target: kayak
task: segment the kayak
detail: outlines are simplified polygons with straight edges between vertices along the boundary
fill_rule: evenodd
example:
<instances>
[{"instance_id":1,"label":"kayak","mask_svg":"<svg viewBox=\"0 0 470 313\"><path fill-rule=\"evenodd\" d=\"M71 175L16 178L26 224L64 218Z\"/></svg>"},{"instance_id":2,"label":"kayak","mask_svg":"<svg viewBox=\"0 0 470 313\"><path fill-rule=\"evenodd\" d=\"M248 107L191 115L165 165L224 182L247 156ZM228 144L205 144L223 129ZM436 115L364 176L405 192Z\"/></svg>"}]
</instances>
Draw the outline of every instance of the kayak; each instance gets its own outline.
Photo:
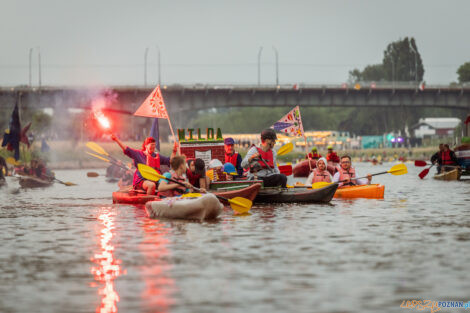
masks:
<instances>
[{"instance_id":1,"label":"kayak","mask_svg":"<svg viewBox=\"0 0 470 313\"><path fill-rule=\"evenodd\" d=\"M51 186L54 182L53 180L47 180L41 179L37 177L31 176L21 176L19 179L19 183L22 188L42 188Z\"/></svg>"},{"instance_id":2,"label":"kayak","mask_svg":"<svg viewBox=\"0 0 470 313\"><path fill-rule=\"evenodd\" d=\"M259 183L249 184L239 185L232 189L226 188L219 188L215 190L209 190L213 193L220 196L231 199L235 197L243 197L253 201L258 193L261 187ZM148 195L142 192L137 192L130 187L130 188L114 192L112 195L113 203L130 204L144 204L150 201L158 200L160 198L156 195Z\"/></svg>"},{"instance_id":3,"label":"kayak","mask_svg":"<svg viewBox=\"0 0 470 313\"><path fill-rule=\"evenodd\" d=\"M310 172L309 160L305 160L296 164L292 169L294 177L308 177L308 176ZM331 165L327 165L327 169L331 175L334 175L336 171L335 167ZM316 160L310 160L311 167L312 169L316 168Z\"/></svg>"},{"instance_id":4,"label":"kayak","mask_svg":"<svg viewBox=\"0 0 470 313\"><path fill-rule=\"evenodd\" d=\"M224 181L210 183L210 189L211 193L230 199L237 197L241 197L254 201L262 186L262 181L244 181L240 183L231 181L224 182ZM226 204L226 201L222 201Z\"/></svg>"},{"instance_id":5,"label":"kayak","mask_svg":"<svg viewBox=\"0 0 470 313\"><path fill-rule=\"evenodd\" d=\"M455 181L460 179L460 172L457 168L453 170L434 175L434 179L438 180L451 181Z\"/></svg>"},{"instance_id":6,"label":"kayak","mask_svg":"<svg viewBox=\"0 0 470 313\"><path fill-rule=\"evenodd\" d=\"M195 198L167 198L160 200L147 202L145 206L147 213L150 218L164 218L177 219L200 220L198 221L216 219L221 213L224 206L219 201L215 195L211 194L204 194L203 196Z\"/></svg>"},{"instance_id":7,"label":"kayak","mask_svg":"<svg viewBox=\"0 0 470 313\"><path fill-rule=\"evenodd\" d=\"M317 189L297 188L265 188L261 189L255 199L255 202L272 203L325 203L330 202L334 195L337 188L338 188L338 184L332 184L322 188Z\"/></svg>"},{"instance_id":8,"label":"kayak","mask_svg":"<svg viewBox=\"0 0 470 313\"><path fill-rule=\"evenodd\" d=\"M334 198L342 198L346 199L357 198L382 199L384 198L384 194L385 186L378 184L372 184L368 185L346 186L338 188L335 193Z\"/></svg>"}]
</instances>

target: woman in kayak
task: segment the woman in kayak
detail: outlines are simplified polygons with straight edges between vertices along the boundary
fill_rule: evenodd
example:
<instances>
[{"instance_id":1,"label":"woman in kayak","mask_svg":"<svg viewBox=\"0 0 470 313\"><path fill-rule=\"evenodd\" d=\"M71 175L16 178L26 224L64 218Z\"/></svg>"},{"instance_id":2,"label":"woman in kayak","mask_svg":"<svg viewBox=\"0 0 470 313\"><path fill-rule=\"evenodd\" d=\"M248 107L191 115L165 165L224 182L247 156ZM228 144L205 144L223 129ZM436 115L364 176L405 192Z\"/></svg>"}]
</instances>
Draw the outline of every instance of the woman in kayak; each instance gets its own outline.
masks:
<instances>
[{"instance_id":1,"label":"woman in kayak","mask_svg":"<svg viewBox=\"0 0 470 313\"><path fill-rule=\"evenodd\" d=\"M186 173L186 162L184 156L176 156L171 158L170 165L171 169L170 172L166 172L163 176L169 179L171 179L182 183L184 186L179 184L162 179L158 187L158 194L160 198L180 196L185 193L189 192L192 188L192 186L183 175Z\"/></svg>"},{"instance_id":2,"label":"woman in kayak","mask_svg":"<svg viewBox=\"0 0 470 313\"><path fill-rule=\"evenodd\" d=\"M188 167L186 173L188 180L191 184L192 185L198 188L206 190L209 185L210 181L208 177L205 174L205 163L202 159L198 158L196 159L190 159L187 161Z\"/></svg>"},{"instance_id":3,"label":"woman in kayak","mask_svg":"<svg viewBox=\"0 0 470 313\"><path fill-rule=\"evenodd\" d=\"M146 138L142 145L142 149L140 150L133 149L124 145L114 134L110 136L121 148L123 150L124 154L133 159L136 170L134 173L133 184L133 188L144 190L149 195L154 195L157 185L154 181L145 180L141 175L137 169L139 163L153 167L159 173L161 173L160 166L163 165L170 165L170 158L161 155L155 151L156 146L155 139L151 137ZM175 142L171 156L173 157L177 155L178 142Z\"/></svg>"},{"instance_id":4,"label":"woman in kayak","mask_svg":"<svg viewBox=\"0 0 470 313\"><path fill-rule=\"evenodd\" d=\"M327 165L326 167L327 162L325 158L321 156L316 163L316 168L312 170L312 171L308 177L306 183L306 185L312 185L313 183L322 182L331 182L331 178L330 174L327 170Z\"/></svg>"}]
</instances>

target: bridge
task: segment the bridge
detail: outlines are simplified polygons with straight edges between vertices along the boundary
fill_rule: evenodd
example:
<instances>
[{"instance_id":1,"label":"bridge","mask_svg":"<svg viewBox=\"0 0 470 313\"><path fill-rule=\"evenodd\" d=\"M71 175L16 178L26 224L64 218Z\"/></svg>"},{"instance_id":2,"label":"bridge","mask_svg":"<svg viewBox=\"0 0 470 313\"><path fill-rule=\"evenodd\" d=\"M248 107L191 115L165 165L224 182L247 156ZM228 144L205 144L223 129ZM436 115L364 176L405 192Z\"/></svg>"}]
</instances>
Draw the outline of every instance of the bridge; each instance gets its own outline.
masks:
<instances>
[{"instance_id":1,"label":"bridge","mask_svg":"<svg viewBox=\"0 0 470 313\"><path fill-rule=\"evenodd\" d=\"M409 83L390 83L386 85L363 83L358 85L246 85L176 85L162 86L162 91L168 110L175 113L190 110L195 111L216 108L251 107L290 107L297 105L304 107L422 107L459 109L465 111L470 111L470 86L427 86L421 90L417 84ZM17 98L22 107L62 109L67 108L89 108L93 99L103 95L115 99L111 107L124 113L132 113L145 99L154 88L138 86L119 86L99 88L83 87L49 87L33 88L25 86L0 88L0 107L12 107Z\"/></svg>"}]
</instances>

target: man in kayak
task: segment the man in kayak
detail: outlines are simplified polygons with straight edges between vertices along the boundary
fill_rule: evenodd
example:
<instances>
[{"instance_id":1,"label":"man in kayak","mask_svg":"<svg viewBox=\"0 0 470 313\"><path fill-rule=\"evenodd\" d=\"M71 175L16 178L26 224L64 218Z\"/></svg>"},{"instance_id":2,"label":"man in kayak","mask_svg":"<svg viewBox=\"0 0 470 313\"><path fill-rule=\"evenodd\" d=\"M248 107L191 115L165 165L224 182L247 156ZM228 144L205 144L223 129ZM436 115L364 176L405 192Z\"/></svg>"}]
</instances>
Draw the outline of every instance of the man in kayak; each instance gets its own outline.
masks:
<instances>
[{"instance_id":1,"label":"man in kayak","mask_svg":"<svg viewBox=\"0 0 470 313\"><path fill-rule=\"evenodd\" d=\"M307 155L306 159L310 159L317 160L322 157L318 152L317 147L314 146L311 151L312 152Z\"/></svg>"},{"instance_id":2,"label":"man in kayak","mask_svg":"<svg viewBox=\"0 0 470 313\"><path fill-rule=\"evenodd\" d=\"M229 163L233 164L235 168L238 175L233 178L239 178L243 176L243 169L241 165L242 159L241 155L237 152L234 151L234 146L235 142L233 138L229 137L224 139L225 159L225 163Z\"/></svg>"},{"instance_id":3,"label":"man in kayak","mask_svg":"<svg viewBox=\"0 0 470 313\"><path fill-rule=\"evenodd\" d=\"M449 171L454 169L459 166L458 165L458 161L454 151L451 150L448 144L444 144L444 148L440 155L441 161L441 169L444 171Z\"/></svg>"},{"instance_id":4,"label":"man in kayak","mask_svg":"<svg viewBox=\"0 0 470 313\"><path fill-rule=\"evenodd\" d=\"M430 160L432 164L436 164L437 162L437 173L439 174L441 171L442 162L441 155L444 149L444 145L445 144L441 143L439 145L439 151L432 155L431 160Z\"/></svg>"},{"instance_id":5,"label":"man in kayak","mask_svg":"<svg viewBox=\"0 0 470 313\"><path fill-rule=\"evenodd\" d=\"M331 178L330 174L327 169L327 162L325 158L321 157L316 163L316 168L312 170L312 171L308 177L306 183L304 184L308 185L312 185L313 183L322 182L331 182Z\"/></svg>"},{"instance_id":6,"label":"man in kayak","mask_svg":"<svg viewBox=\"0 0 470 313\"><path fill-rule=\"evenodd\" d=\"M276 153L273 149L277 139L276 134L273 129L266 129L261 132L261 147L252 146L247 153L241 164L244 169L249 169L252 163L256 162L262 168L255 174L259 179L263 180L265 187L273 187L280 186L286 189L287 177L283 174L281 174L277 166L276 157ZM254 174L250 171L248 175L248 179L254 179Z\"/></svg>"},{"instance_id":7,"label":"man in kayak","mask_svg":"<svg viewBox=\"0 0 470 313\"><path fill-rule=\"evenodd\" d=\"M176 156L171 158L170 164L171 170L162 175L166 177L166 178L175 180L181 182L184 186L179 184L162 179L158 187L158 195L163 198L167 197L171 197L180 196L185 193L189 192L192 186L189 182L184 175L186 172L186 162L185 157L181 156Z\"/></svg>"},{"instance_id":8,"label":"man in kayak","mask_svg":"<svg viewBox=\"0 0 470 313\"><path fill-rule=\"evenodd\" d=\"M331 165L335 165L340 162L340 159L338 155L333 151L333 147L331 145L327 147L328 151L326 158L326 159L328 162L329 163L334 163Z\"/></svg>"},{"instance_id":9,"label":"man in kayak","mask_svg":"<svg viewBox=\"0 0 470 313\"><path fill-rule=\"evenodd\" d=\"M170 165L170 158L161 155L155 152L156 145L154 137L147 137L143 143L142 150L136 150L124 145L113 133L110 138L115 141L120 146L124 153L124 154L133 159L136 170L134 174L133 183L133 188L144 190L149 195L154 195L157 185L155 182L143 179L137 168L139 163L148 165L157 170L157 172L161 173L160 168L161 165ZM173 157L177 155L178 142L175 142L171 156Z\"/></svg>"},{"instance_id":10,"label":"man in kayak","mask_svg":"<svg viewBox=\"0 0 470 313\"><path fill-rule=\"evenodd\" d=\"M340 167L338 167L338 171L333 178L333 182L341 182L338 186L355 185L363 185L370 184L372 179L371 174L367 174L367 178L361 179L353 179L357 177L355 170L351 165L351 157L347 155L343 155L340 160Z\"/></svg>"}]
</instances>

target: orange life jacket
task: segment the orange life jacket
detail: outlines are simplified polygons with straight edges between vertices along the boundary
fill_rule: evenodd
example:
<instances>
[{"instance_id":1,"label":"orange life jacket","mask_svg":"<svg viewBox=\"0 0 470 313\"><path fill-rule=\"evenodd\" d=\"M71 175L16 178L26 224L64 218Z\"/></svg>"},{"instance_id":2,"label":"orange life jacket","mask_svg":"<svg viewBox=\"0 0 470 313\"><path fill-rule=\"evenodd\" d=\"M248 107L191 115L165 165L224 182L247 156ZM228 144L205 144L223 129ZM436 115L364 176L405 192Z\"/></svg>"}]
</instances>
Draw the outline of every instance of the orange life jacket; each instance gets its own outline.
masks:
<instances>
[{"instance_id":1,"label":"orange life jacket","mask_svg":"<svg viewBox=\"0 0 470 313\"><path fill-rule=\"evenodd\" d=\"M236 152L231 155L225 154L225 163L230 163L234 165L236 168L237 164L238 153Z\"/></svg>"},{"instance_id":2,"label":"orange life jacket","mask_svg":"<svg viewBox=\"0 0 470 313\"><path fill-rule=\"evenodd\" d=\"M161 174L160 165L160 157L158 153L157 152L156 157L153 157L149 155L147 157L147 165L156 169L159 174Z\"/></svg>"},{"instance_id":3,"label":"orange life jacket","mask_svg":"<svg viewBox=\"0 0 470 313\"><path fill-rule=\"evenodd\" d=\"M261 148L257 147L256 148L262 159L268 164L271 169L275 168L274 167L273 153L271 149L266 152L264 152ZM266 165L265 164L262 160L260 160L258 161L262 168L267 169Z\"/></svg>"},{"instance_id":4,"label":"orange life jacket","mask_svg":"<svg viewBox=\"0 0 470 313\"><path fill-rule=\"evenodd\" d=\"M179 185L178 187L170 190L164 191L159 191L158 195L164 197L172 197L181 195L186 192L186 187ZM182 176L178 176L175 171L170 171L171 175L171 179L181 182L184 182L185 180L186 179ZM173 184L173 182L168 182L169 184Z\"/></svg>"},{"instance_id":5,"label":"orange life jacket","mask_svg":"<svg viewBox=\"0 0 470 313\"><path fill-rule=\"evenodd\" d=\"M352 167L349 168L349 171L344 170L341 166L340 168L339 166L338 171L340 174L339 180L342 181L347 179L351 179L356 177L355 169ZM351 183L355 185L356 185L356 181L352 179Z\"/></svg>"},{"instance_id":6,"label":"orange life jacket","mask_svg":"<svg viewBox=\"0 0 470 313\"><path fill-rule=\"evenodd\" d=\"M323 182L331 182L331 180L329 172L327 170L321 171L317 168L316 167L313 171L313 178L312 183Z\"/></svg>"}]
</instances>

